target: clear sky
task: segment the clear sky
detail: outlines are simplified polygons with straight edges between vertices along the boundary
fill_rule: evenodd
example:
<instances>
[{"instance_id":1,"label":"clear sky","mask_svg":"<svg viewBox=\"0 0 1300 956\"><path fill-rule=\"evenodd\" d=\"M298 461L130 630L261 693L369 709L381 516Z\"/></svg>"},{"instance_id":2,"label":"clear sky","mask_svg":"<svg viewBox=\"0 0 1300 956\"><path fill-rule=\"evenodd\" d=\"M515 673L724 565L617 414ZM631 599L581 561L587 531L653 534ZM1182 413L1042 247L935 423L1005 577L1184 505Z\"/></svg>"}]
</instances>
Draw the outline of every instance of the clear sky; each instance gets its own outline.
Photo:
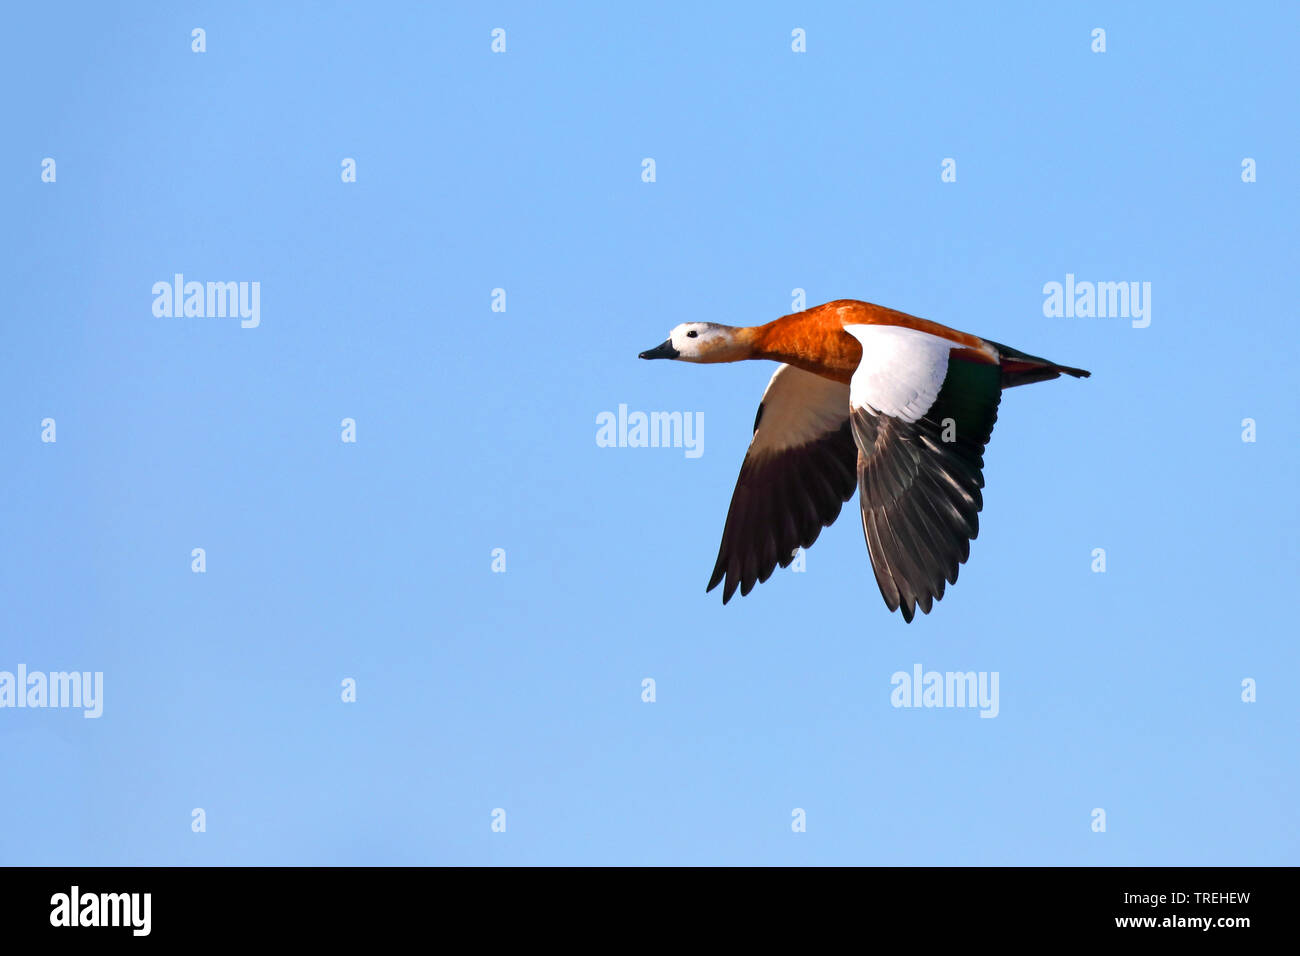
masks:
<instances>
[{"instance_id":1,"label":"clear sky","mask_svg":"<svg viewBox=\"0 0 1300 956\"><path fill-rule=\"evenodd\" d=\"M0 863L41 864L1293 864L1300 862L1296 681L1297 447L1296 7L1023 4L993 15L969 5L558 5L45 3L10 8L0 50L7 105L1 177L6 304L1 355L0 670L102 672L102 710L0 708ZM810 305L845 296L889 305L1094 373L1008 391L986 457L986 504L970 561L934 613L907 625L880 600L853 504L807 553L805 572L785 571L728 606L704 591L769 364L701 367L636 359L685 319L756 325L791 311L799 288ZM997 718L969 708L894 708L892 675L916 666L999 675ZM703 450L598 446L597 416L619 409L703 414ZM155 282L258 282L259 321L155 315ZM1146 328L1125 317L1047 317L1044 285L1072 281L1150 283Z\"/></svg>"}]
</instances>

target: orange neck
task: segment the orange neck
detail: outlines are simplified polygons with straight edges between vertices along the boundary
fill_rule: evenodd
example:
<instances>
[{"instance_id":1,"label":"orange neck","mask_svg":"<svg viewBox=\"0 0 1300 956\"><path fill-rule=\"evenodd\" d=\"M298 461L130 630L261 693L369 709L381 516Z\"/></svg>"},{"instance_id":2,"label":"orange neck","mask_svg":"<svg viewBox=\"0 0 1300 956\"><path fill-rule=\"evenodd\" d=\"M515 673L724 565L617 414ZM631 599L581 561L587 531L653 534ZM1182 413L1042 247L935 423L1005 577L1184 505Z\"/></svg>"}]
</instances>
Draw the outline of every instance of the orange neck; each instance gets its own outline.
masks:
<instances>
[{"instance_id":1,"label":"orange neck","mask_svg":"<svg viewBox=\"0 0 1300 956\"><path fill-rule=\"evenodd\" d=\"M848 384L861 359L861 345L854 337L845 332L839 323L809 322L807 312L783 317L760 326L738 329L738 336L749 344L749 358L772 360L788 364L820 376Z\"/></svg>"}]
</instances>

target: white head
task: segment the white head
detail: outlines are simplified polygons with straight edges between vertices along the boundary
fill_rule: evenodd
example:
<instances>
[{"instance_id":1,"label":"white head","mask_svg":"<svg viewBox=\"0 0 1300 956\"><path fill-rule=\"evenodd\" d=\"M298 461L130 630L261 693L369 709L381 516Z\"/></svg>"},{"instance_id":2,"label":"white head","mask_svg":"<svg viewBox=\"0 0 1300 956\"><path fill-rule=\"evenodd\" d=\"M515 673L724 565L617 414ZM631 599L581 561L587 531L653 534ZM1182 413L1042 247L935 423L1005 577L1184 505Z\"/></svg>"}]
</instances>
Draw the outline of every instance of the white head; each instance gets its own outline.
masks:
<instances>
[{"instance_id":1,"label":"white head","mask_svg":"<svg viewBox=\"0 0 1300 956\"><path fill-rule=\"evenodd\" d=\"M675 327L666 341L655 348L641 353L639 357L645 359L677 359L690 362L703 363L735 361L749 356L747 345L739 339L736 328L709 322L687 322Z\"/></svg>"}]
</instances>

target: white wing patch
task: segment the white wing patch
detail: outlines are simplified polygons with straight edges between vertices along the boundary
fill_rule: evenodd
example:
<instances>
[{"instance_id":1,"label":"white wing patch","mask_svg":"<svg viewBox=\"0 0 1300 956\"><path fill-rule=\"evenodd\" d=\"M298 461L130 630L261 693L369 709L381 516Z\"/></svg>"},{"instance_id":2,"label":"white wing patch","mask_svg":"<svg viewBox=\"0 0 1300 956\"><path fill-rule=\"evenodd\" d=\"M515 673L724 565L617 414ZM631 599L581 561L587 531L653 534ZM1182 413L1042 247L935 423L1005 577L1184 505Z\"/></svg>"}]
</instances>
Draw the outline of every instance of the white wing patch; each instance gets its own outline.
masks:
<instances>
[{"instance_id":1,"label":"white wing patch","mask_svg":"<svg viewBox=\"0 0 1300 956\"><path fill-rule=\"evenodd\" d=\"M782 363L773 375L762 397L762 416L750 447L750 453L766 454L804 445L840 428L848 416L849 386Z\"/></svg>"},{"instance_id":2,"label":"white wing patch","mask_svg":"<svg viewBox=\"0 0 1300 956\"><path fill-rule=\"evenodd\" d=\"M922 417L934 403L946 376L950 351L956 346L949 340L925 332L898 326L857 324L844 326L844 330L859 340L863 348L863 356L851 379L850 402L854 408L865 408L874 414L880 413L912 423Z\"/></svg>"}]
</instances>

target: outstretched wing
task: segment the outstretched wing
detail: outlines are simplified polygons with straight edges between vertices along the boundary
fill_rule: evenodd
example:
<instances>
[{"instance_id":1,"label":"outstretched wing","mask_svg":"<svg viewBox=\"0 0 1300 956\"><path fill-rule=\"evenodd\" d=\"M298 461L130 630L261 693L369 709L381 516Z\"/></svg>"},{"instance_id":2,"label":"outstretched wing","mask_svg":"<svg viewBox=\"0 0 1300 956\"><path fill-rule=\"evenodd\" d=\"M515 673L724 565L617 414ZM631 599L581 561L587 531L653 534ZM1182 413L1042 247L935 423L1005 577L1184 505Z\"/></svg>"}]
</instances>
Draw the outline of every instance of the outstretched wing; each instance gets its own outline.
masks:
<instances>
[{"instance_id":1,"label":"outstretched wing","mask_svg":"<svg viewBox=\"0 0 1300 956\"><path fill-rule=\"evenodd\" d=\"M731 500L717 560L707 590L711 590L724 580L723 601L727 603L738 588L746 596L757 582L767 581L778 564L783 568L790 563L797 548L812 546L821 531L838 517L843 503L851 497L856 483L855 464L857 452L849 422L849 386L782 364L771 378L758 409L753 436Z\"/></svg>"},{"instance_id":2,"label":"outstretched wing","mask_svg":"<svg viewBox=\"0 0 1300 956\"><path fill-rule=\"evenodd\" d=\"M863 357L850 385L850 422L858 450L857 469L863 527L872 566L885 603L910 622L918 605L927 615L969 556L970 541L978 535L978 514L982 508L983 454L995 422L1001 395L1001 371L997 363L939 336L898 326L856 325L845 328L863 343Z\"/></svg>"}]
</instances>

